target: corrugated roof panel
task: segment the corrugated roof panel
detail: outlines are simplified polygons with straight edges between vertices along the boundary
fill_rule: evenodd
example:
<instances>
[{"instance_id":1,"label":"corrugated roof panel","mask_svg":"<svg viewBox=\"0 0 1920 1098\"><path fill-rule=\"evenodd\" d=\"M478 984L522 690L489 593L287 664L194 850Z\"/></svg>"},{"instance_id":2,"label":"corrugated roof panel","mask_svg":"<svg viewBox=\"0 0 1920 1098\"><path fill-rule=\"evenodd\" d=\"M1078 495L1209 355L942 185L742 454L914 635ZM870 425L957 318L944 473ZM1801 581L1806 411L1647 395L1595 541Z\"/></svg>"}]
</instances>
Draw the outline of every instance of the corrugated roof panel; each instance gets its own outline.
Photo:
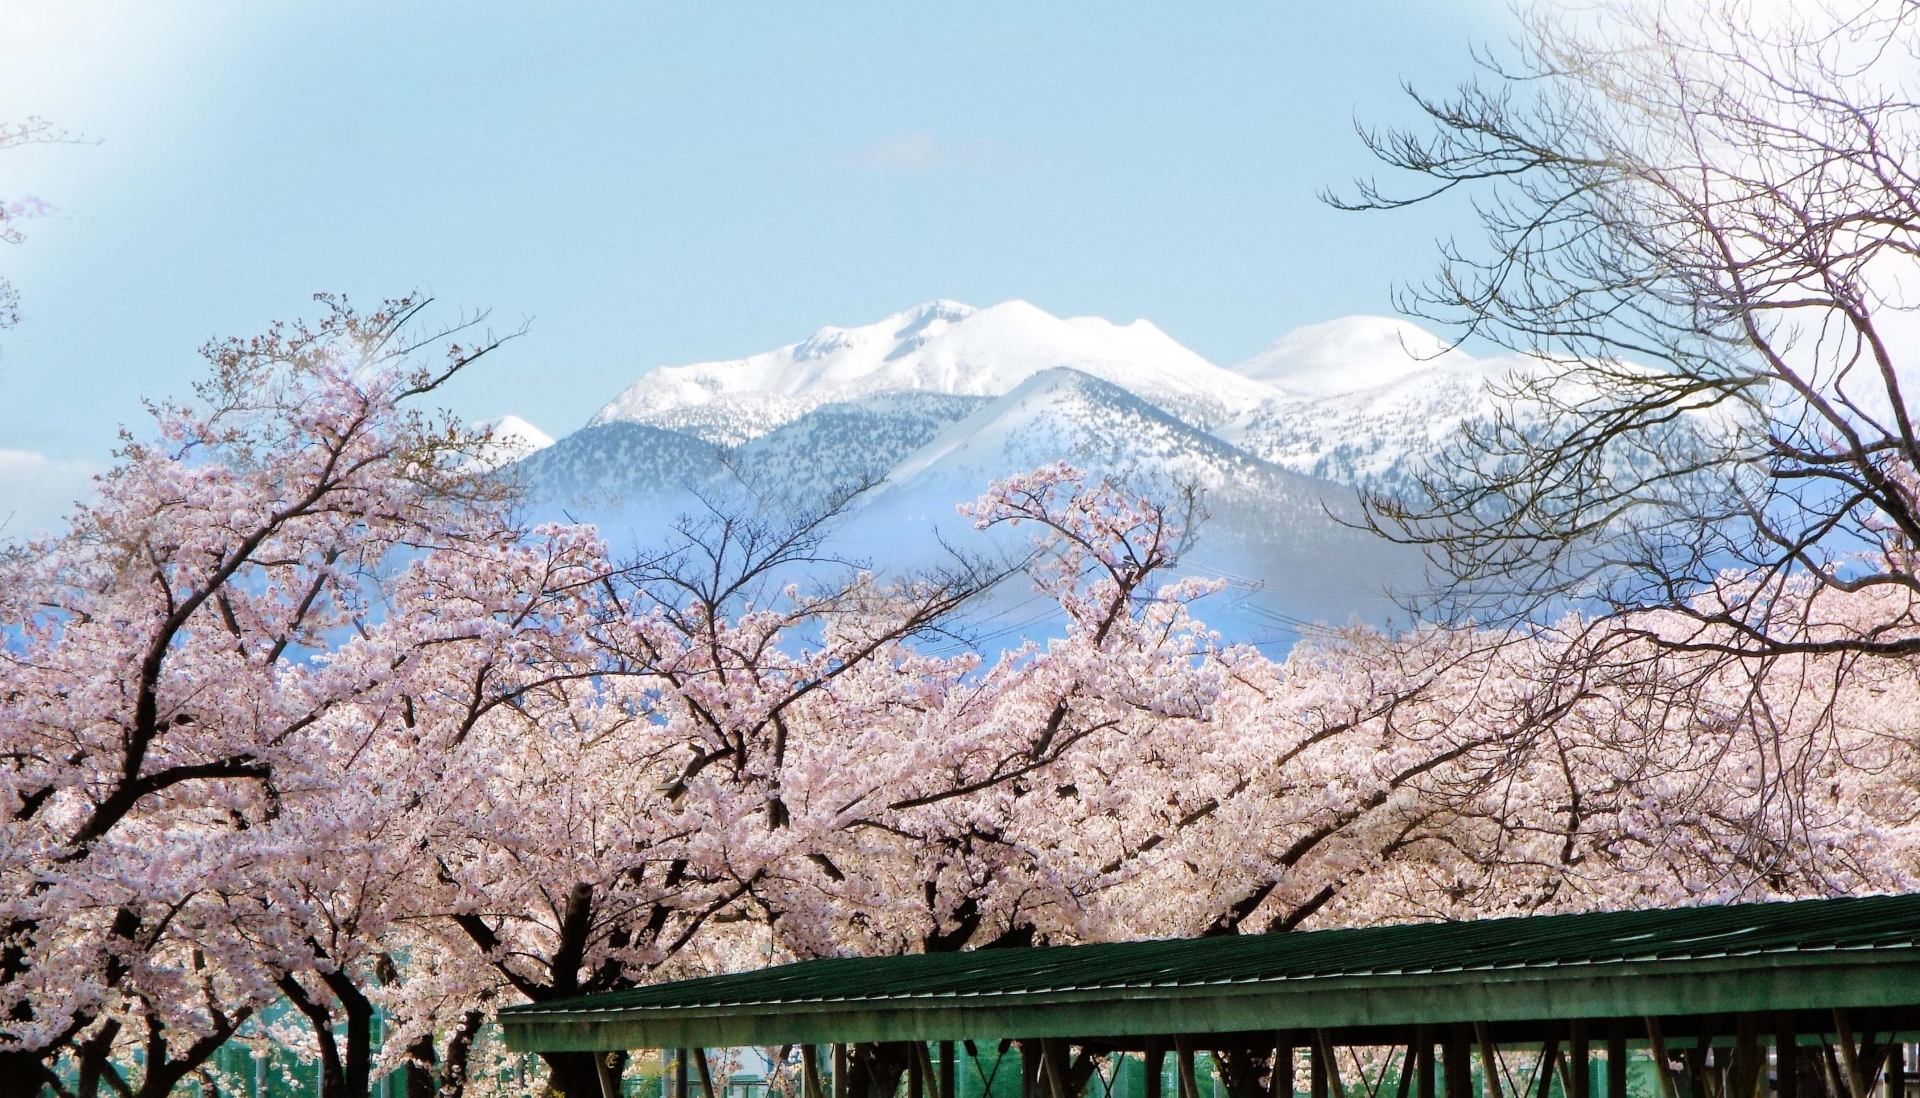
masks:
<instances>
[{"instance_id":1,"label":"corrugated roof panel","mask_svg":"<svg viewBox=\"0 0 1920 1098\"><path fill-rule=\"evenodd\" d=\"M1655 910L1530 917L1242 936L1015 949L963 953L813 960L747 972L668 983L570 1001L508 1008L508 1017L627 1010L718 1010L823 1001L879 1004L918 997L1013 996L1388 975L1701 960L1731 956L1728 948L1693 949L1689 946L1739 937L1737 956L1837 950L1907 950L1920 935L1920 894Z\"/></svg>"}]
</instances>

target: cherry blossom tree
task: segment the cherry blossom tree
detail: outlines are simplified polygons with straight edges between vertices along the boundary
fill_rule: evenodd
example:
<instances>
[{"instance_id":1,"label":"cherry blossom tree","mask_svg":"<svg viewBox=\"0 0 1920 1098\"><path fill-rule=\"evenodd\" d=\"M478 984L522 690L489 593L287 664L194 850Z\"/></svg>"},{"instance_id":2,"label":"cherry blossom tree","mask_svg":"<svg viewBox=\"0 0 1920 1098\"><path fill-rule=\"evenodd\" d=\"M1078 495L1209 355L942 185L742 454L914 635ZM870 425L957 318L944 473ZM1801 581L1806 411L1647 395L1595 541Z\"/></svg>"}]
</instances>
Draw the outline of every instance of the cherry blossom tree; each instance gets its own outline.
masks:
<instances>
[{"instance_id":1,"label":"cherry blossom tree","mask_svg":"<svg viewBox=\"0 0 1920 1098\"><path fill-rule=\"evenodd\" d=\"M471 726L460 765L444 767L420 820L435 862L418 955L437 959L381 992L404 1023L386 1062L437 1030L436 1072L451 1072L490 1005L799 957L1213 933L1885 887L1911 859L1910 758L1884 710L1862 700L1912 692L1901 679L1869 684L1802 712L1788 693L1764 707L1724 665L1704 665L1687 704L1650 705L1637 658L1575 660L1569 652L1593 636L1576 620L1515 645L1503 634L1432 628L1397 638L1357 629L1303 645L1282 662L1223 644L1191 616L1205 581L1155 582L1182 538L1168 509L1060 466L995 485L972 511L983 524L1017 523L1043 532L1033 578L1062 604L1063 635L984 664L973 653L934 659L908 642L923 601L858 580L817 603L784 588L764 608L676 618L689 604L636 569L586 588L621 593L591 610L592 676L552 675ZM622 1063L553 1057L549 1076L560 1093L592 1093L614 1082ZM907 1047L858 1048L853 1065L869 1089L885 1093L907 1068ZM1801 743L1794 803L1773 797L1782 746ZM1846 710L1845 734L1809 741L1807 723L1835 708ZM1808 664L1802 684L1832 671Z\"/></svg>"},{"instance_id":2,"label":"cherry blossom tree","mask_svg":"<svg viewBox=\"0 0 1920 1098\"><path fill-rule=\"evenodd\" d=\"M249 890L263 901L257 922L270 932L277 991L311 1022L325 1095L365 1095L381 1052L370 1039L376 1005L409 1022L419 1012L403 989L420 955L432 942L407 928L424 914L421 900L443 869L431 840L444 813L472 790L474 767L511 764L511 759L481 757L468 748L495 711L537 707L535 693L593 675L599 668L581 653L579 624L593 607L589 594L610 574L601 544L583 527L547 527L528 532L508 525L500 537L418 557L388 587L389 614L331 655L330 667L385 686L364 692L327 714L315 781L297 794L282 792L274 853L249 867ZM461 1059L424 1046L411 1051L415 1070L437 1075L440 1093L458 1094L465 1069ZM471 1002L453 1025L472 1040Z\"/></svg>"},{"instance_id":3,"label":"cherry blossom tree","mask_svg":"<svg viewBox=\"0 0 1920 1098\"><path fill-rule=\"evenodd\" d=\"M105 1054L119 1035L141 1034L148 1091L160 1093L276 992L276 972L247 925L267 903L245 876L292 793L322 781L332 718L343 706L386 691L406 666L400 651L382 672L328 655L392 610L383 601L399 560L499 542L503 495L471 466L477 440L407 408L500 342L489 335L472 342L418 328L425 302L402 298L367 314L328 298L326 318L208 347L212 371L193 402L156 405L152 439L125 438L116 465L64 534L7 550L0 605L11 639L0 655L0 860L0 1091L27 1095L50 1081L47 1064L72 1041Z\"/></svg>"},{"instance_id":4,"label":"cherry blossom tree","mask_svg":"<svg viewBox=\"0 0 1920 1098\"><path fill-rule=\"evenodd\" d=\"M728 516L688 521L659 555L611 573L593 589L600 601L578 618L594 680L549 683L478 729L459 772L476 777L434 826L434 911L447 955L468 954L492 983L475 993L540 1001L630 986L671 973L734 967L763 935L778 878L797 864L836 874L821 837L848 826L850 806L887 801L887 792L914 758L881 741L861 707L899 720L973 665L972 658L938 660L912 652L909 640L936 628L978 585L971 569L888 584L820 557L821 536L836 507L785 520ZM601 1072L621 1069L584 1055L546 1056L556 1086L566 1094L597 1091ZM808 568L807 590L790 578L796 565Z\"/></svg>"},{"instance_id":5,"label":"cherry blossom tree","mask_svg":"<svg viewBox=\"0 0 1920 1098\"><path fill-rule=\"evenodd\" d=\"M1522 685L1483 718L1526 730L1535 745L1512 760L1510 781L1531 794L1531 804L1513 799L1462 806L1447 872L1470 910L1647 905L1910 889L1916 867L1914 742L1907 728L1916 675L1907 661L1862 659L1845 652L1734 661L1717 652L1677 653L1663 644L1682 634L1700 635L1692 616L1652 613L1598 622L1572 618L1497 656L1503 675ZM1829 604L1878 598L1871 592ZM1428 882L1409 891L1440 892ZM1862 605L1862 619L1879 611Z\"/></svg>"},{"instance_id":6,"label":"cherry blossom tree","mask_svg":"<svg viewBox=\"0 0 1920 1098\"><path fill-rule=\"evenodd\" d=\"M409 407L497 342L411 335L423 304L401 301L210 348L215 370L196 403L159 405L156 441L132 441L67 534L10 550L0 600L12 633L0 661L6 944L0 963L6 1093L168 1092L278 1000L307 1021L275 1032L318 1059L324 1098L364 1098L380 1073L404 1072L410 1098L461 1098L484 1067L481 1029L495 1008L794 958L1247 932L1437 916L1880 887L1911 865L1915 759L1897 725L1917 686L1899 667L1810 652L1797 662L1648 661L1649 630L1690 627L1691 617L1574 619L1524 635L1459 628L1326 634L1277 661L1222 641L1198 617L1213 582L1177 573L1197 507L1191 495L1162 500L1057 464L997 482L964 511L979 525L1033 532L1025 576L1059 607L1055 634L990 658L956 641L967 600L1007 574L979 564L886 581L822 550L847 497L790 518L715 514L682 522L654 556L616 563L590 528L526 525L485 439ZM622 1058L547 1055L548 1085L571 1098L614 1089ZM890 1094L911 1050L886 1044L855 1050L863 1086ZM1231 1064L1243 1080L1271 1066Z\"/></svg>"}]
</instances>

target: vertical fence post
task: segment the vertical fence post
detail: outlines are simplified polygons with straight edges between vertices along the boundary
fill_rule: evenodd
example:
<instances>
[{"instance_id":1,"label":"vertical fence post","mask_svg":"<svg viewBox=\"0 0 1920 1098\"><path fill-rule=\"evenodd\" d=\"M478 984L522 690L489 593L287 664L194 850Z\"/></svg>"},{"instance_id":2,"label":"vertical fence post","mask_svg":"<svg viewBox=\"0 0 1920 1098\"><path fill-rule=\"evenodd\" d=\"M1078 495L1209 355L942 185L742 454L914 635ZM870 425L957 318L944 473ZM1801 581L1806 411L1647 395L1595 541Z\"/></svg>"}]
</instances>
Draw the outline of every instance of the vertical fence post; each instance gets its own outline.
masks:
<instances>
[{"instance_id":1,"label":"vertical fence post","mask_svg":"<svg viewBox=\"0 0 1920 1098\"><path fill-rule=\"evenodd\" d=\"M1628 1098L1628 1055L1626 1039L1626 1020L1617 1018L1607 1021L1607 1075L1606 1098Z\"/></svg>"},{"instance_id":2,"label":"vertical fence post","mask_svg":"<svg viewBox=\"0 0 1920 1098\"><path fill-rule=\"evenodd\" d=\"M1800 1061L1796 1020L1792 1012L1781 1012L1775 1015L1775 1048L1776 1098L1797 1098L1799 1077Z\"/></svg>"},{"instance_id":3,"label":"vertical fence post","mask_svg":"<svg viewBox=\"0 0 1920 1098\"><path fill-rule=\"evenodd\" d=\"M1570 1086L1567 1098L1591 1098L1590 1043L1587 1020L1577 1019L1570 1023L1569 1045L1568 1082Z\"/></svg>"},{"instance_id":4,"label":"vertical fence post","mask_svg":"<svg viewBox=\"0 0 1920 1098\"><path fill-rule=\"evenodd\" d=\"M1437 1098L1433 1035L1429 1026L1418 1025L1415 1032L1415 1044L1418 1050L1418 1058L1415 1062L1416 1078L1416 1098Z\"/></svg>"},{"instance_id":5,"label":"vertical fence post","mask_svg":"<svg viewBox=\"0 0 1920 1098\"><path fill-rule=\"evenodd\" d=\"M1181 1098L1199 1098L1195 1050L1190 1041L1181 1037L1176 1037L1177 1072Z\"/></svg>"},{"instance_id":6,"label":"vertical fence post","mask_svg":"<svg viewBox=\"0 0 1920 1098\"><path fill-rule=\"evenodd\" d=\"M1269 1098L1294 1098L1294 1088L1293 1068L1294 1052L1293 1035L1288 1031L1276 1031L1275 1048L1269 1090Z\"/></svg>"},{"instance_id":7,"label":"vertical fence post","mask_svg":"<svg viewBox=\"0 0 1920 1098\"><path fill-rule=\"evenodd\" d=\"M1472 1098L1472 1068L1470 1060L1470 1029L1465 1024L1456 1024L1450 1029L1445 1051L1445 1098Z\"/></svg>"}]
</instances>

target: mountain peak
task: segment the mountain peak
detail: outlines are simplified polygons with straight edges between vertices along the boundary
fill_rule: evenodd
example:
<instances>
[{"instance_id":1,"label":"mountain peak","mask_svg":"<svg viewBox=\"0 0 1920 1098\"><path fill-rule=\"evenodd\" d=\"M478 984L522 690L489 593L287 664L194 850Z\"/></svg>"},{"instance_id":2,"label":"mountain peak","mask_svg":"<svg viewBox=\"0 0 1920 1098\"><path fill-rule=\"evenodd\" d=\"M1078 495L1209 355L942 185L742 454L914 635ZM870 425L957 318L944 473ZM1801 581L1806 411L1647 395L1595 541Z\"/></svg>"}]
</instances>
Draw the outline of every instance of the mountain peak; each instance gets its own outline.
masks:
<instances>
[{"instance_id":1,"label":"mountain peak","mask_svg":"<svg viewBox=\"0 0 1920 1098\"><path fill-rule=\"evenodd\" d=\"M949 299L938 299L924 303L900 315L910 318L913 323L895 334L902 336L909 334L909 330L935 320L943 320L954 322L964 320L978 311L973 307L964 303Z\"/></svg>"},{"instance_id":2,"label":"mountain peak","mask_svg":"<svg viewBox=\"0 0 1920 1098\"><path fill-rule=\"evenodd\" d=\"M815 501L851 485L870 484L835 537L836 549L890 571L944 561L957 503L974 497L995 478L1059 459L1150 491L1205 490L1207 565L1240 575L1233 613L1243 627L1270 632L1280 623L1382 613L1381 587L1418 576L1419 556L1360 534L1326 512L1352 506L1351 485L1388 481L1439 444L1438 435L1479 409L1484 386L1470 356L1456 353L1430 370L1420 357L1445 346L1413 325L1380 317L1349 318L1296 331L1234 372L1213 365L1146 320L1117 323L1098 317L1057 317L1025 300L981 308L937 299L860 326L823 326L794 343L745 358L651 369L599 412L593 424L525 462L526 479L544 505L593 516L638 539L694 500ZM1000 531L975 544L1022 552L1027 532ZM995 595L994 614L1019 612L1018 595Z\"/></svg>"},{"instance_id":3,"label":"mountain peak","mask_svg":"<svg viewBox=\"0 0 1920 1098\"><path fill-rule=\"evenodd\" d=\"M530 450L543 449L554 444L554 439L532 423L514 414L507 414L475 424L478 428L490 432L493 441L522 444Z\"/></svg>"},{"instance_id":4,"label":"mountain peak","mask_svg":"<svg viewBox=\"0 0 1920 1098\"><path fill-rule=\"evenodd\" d=\"M1264 382L1296 396L1319 397L1355 392L1384 385L1429 368L1456 355L1443 340L1407 320L1358 314L1293 330L1255 356L1233 367L1234 372Z\"/></svg>"},{"instance_id":5,"label":"mountain peak","mask_svg":"<svg viewBox=\"0 0 1920 1098\"><path fill-rule=\"evenodd\" d=\"M554 445L556 441L545 432L517 415L508 414L473 424L474 428L487 434L488 438L479 458L480 463L490 468L498 467L513 463Z\"/></svg>"},{"instance_id":6,"label":"mountain peak","mask_svg":"<svg viewBox=\"0 0 1920 1098\"><path fill-rule=\"evenodd\" d=\"M1140 465L1178 467L1192 481L1218 480L1220 469L1243 463L1234 448L1109 381L1068 366L1037 371L1012 390L980 406L900 462L887 477L887 494L923 488L931 481L954 487L985 485L990 479L1071 455L1079 464L1099 466L1101 472L1123 473Z\"/></svg>"},{"instance_id":7,"label":"mountain peak","mask_svg":"<svg viewBox=\"0 0 1920 1098\"><path fill-rule=\"evenodd\" d=\"M1096 317L1058 318L1027 302L1012 300L980 310L952 300L935 300L861 327L823 326L802 341L746 358L653 369L599 411L591 423L634 422L692 434L731 446L759 436L817 407L877 393L913 391L991 397L1009 392L1039 371L1069 366L1120 386L1203 428L1221 423L1274 395L1266 386L1216 367L1143 320L1120 326Z\"/></svg>"}]
</instances>

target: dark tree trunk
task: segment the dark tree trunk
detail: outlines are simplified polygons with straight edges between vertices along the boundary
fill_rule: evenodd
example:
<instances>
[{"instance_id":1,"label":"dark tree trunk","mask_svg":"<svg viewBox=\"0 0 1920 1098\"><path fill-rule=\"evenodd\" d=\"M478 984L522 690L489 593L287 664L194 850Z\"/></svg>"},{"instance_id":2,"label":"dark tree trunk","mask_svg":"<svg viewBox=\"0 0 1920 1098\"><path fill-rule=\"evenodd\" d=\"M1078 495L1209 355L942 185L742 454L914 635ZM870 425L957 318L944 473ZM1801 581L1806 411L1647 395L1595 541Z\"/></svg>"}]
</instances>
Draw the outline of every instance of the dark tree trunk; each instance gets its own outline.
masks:
<instances>
[{"instance_id":1,"label":"dark tree trunk","mask_svg":"<svg viewBox=\"0 0 1920 1098\"><path fill-rule=\"evenodd\" d=\"M371 1045L373 1006L345 972L322 973L322 978L340 1005L347 1022L346 1048L342 1070L342 1088L337 1095L329 1095L324 1098L367 1098L370 1091Z\"/></svg>"},{"instance_id":2,"label":"dark tree trunk","mask_svg":"<svg viewBox=\"0 0 1920 1098\"><path fill-rule=\"evenodd\" d=\"M590 883L578 882L569 892L562 919L560 938L549 966L550 979L547 998L566 998L580 993L579 970L588 943L595 890ZM600 1098L600 1069L595 1065L593 1053L554 1053L541 1055L550 1069L550 1088L567 1098Z\"/></svg>"},{"instance_id":3,"label":"dark tree trunk","mask_svg":"<svg viewBox=\"0 0 1920 1098\"><path fill-rule=\"evenodd\" d=\"M166 1039L166 1032L150 1012L148 1038L145 1050L145 1069L141 1085L133 1098L168 1098L185 1078L205 1065L232 1036L250 1015L251 1011L243 1011L231 1017L217 1015L215 1029L176 1054ZM114 1070L110 1063L105 1066L108 1073Z\"/></svg>"},{"instance_id":4,"label":"dark tree trunk","mask_svg":"<svg viewBox=\"0 0 1920 1098\"><path fill-rule=\"evenodd\" d=\"M29 1051L0 1051L0 1098L39 1098L43 1083L48 1074L44 1055Z\"/></svg>"},{"instance_id":5,"label":"dark tree trunk","mask_svg":"<svg viewBox=\"0 0 1920 1098\"><path fill-rule=\"evenodd\" d=\"M434 1098L436 1087L435 1067L439 1061L432 1033L428 1033L408 1047L410 1060L406 1069L406 1098Z\"/></svg>"},{"instance_id":6,"label":"dark tree trunk","mask_svg":"<svg viewBox=\"0 0 1920 1098\"><path fill-rule=\"evenodd\" d=\"M79 1046L79 1072L75 1093L78 1098L96 1098L103 1078L114 1069L109 1060L113 1044L121 1028L119 1021L108 1020L97 1033Z\"/></svg>"},{"instance_id":7,"label":"dark tree trunk","mask_svg":"<svg viewBox=\"0 0 1920 1098\"><path fill-rule=\"evenodd\" d=\"M541 1053L542 1058L549 1068L550 1089L566 1098L601 1098L598 1071L594 1062L594 1053L568 1053Z\"/></svg>"},{"instance_id":8,"label":"dark tree trunk","mask_svg":"<svg viewBox=\"0 0 1920 1098\"><path fill-rule=\"evenodd\" d=\"M283 977L276 983L283 994L309 1021L315 1032L322 1072L321 1098L345 1098L345 1074L334 1029L332 1012L322 1003L315 1001L291 974Z\"/></svg>"},{"instance_id":9,"label":"dark tree trunk","mask_svg":"<svg viewBox=\"0 0 1920 1098\"><path fill-rule=\"evenodd\" d=\"M849 1051L849 1094L854 1098L894 1098L903 1076L908 1071L912 1049L906 1043L886 1043L854 1045ZM694 1098L707 1098L703 1093Z\"/></svg>"},{"instance_id":10,"label":"dark tree trunk","mask_svg":"<svg viewBox=\"0 0 1920 1098\"><path fill-rule=\"evenodd\" d=\"M438 1098L462 1098L469 1079L468 1069L472 1044L484 1020L484 1011L472 1010L464 1014L460 1025L449 1039L448 1052L440 1076ZM618 1080L619 1076L617 1068L613 1077ZM619 1061L624 1066L624 1053Z\"/></svg>"},{"instance_id":11,"label":"dark tree trunk","mask_svg":"<svg viewBox=\"0 0 1920 1098\"><path fill-rule=\"evenodd\" d=\"M1228 1094L1234 1098L1266 1098L1262 1077L1269 1072L1272 1059L1271 1051L1244 1047L1214 1050Z\"/></svg>"},{"instance_id":12,"label":"dark tree trunk","mask_svg":"<svg viewBox=\"0 0 1920 1098\"><path fill-rule=\"evenodd\" d=\"M468 1071L472 1044L484 1019L484 1011L474 1010L465 1013L449 1038L444 1059L439 1055L431 1033L408 1045L410 1061L406 1070L406 1098L462 1098L469 1079Z\"/></svg>"}]
</instances>

